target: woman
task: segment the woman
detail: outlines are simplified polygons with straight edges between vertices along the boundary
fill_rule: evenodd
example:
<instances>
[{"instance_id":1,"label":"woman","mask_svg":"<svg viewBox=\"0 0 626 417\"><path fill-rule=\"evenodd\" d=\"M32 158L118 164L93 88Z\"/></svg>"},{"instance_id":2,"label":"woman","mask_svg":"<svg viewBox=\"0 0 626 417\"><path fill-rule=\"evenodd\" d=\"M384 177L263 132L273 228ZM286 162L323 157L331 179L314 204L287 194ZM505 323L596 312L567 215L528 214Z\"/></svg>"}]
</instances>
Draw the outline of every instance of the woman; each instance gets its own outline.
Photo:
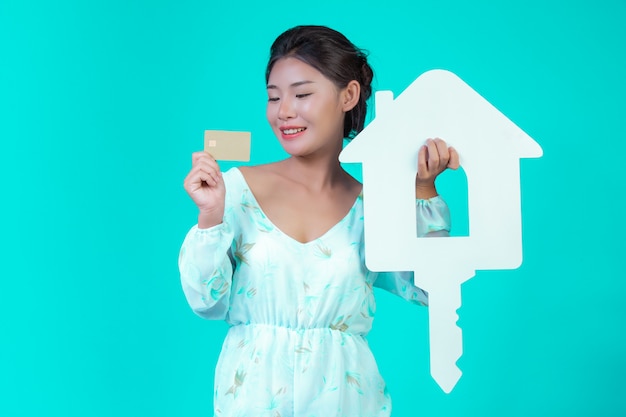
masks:
<instances>
[{"instance_id":1,"label":"woman","mask_svg":"<svg viewBox=\"0 0 626 417\"><path fill-rule=\"evenodd\" d=\"M185 188L199 209L198 224L191 229L182 246L179 263L184 292L193 311L206 319L224 319L231 324L216 368L214 402L215 416L385 416L391 413L391 401L365 338L371 327L375 309L373 286L383 287L414 303L427 304L427 294L412 285L412 273L374 273L367 270L364 263L361 184L342 169L338 161L344 138L354 137L363 127L373 74L365 54L338 32L321 26L299 26L285 32L273 43L266 73L268 99L266 116L279 142L290 156L284 160L260 166L234 168L223 174L214 159L206 152L193 153L192 168L185 181ZM433 180L447 167L458 167L458 154L439 139L429 141L418 153L419 176L416 180L417 212L420 228L443 233L449 228L446 204L437 195Z\"/></svg>"}]
</instances>

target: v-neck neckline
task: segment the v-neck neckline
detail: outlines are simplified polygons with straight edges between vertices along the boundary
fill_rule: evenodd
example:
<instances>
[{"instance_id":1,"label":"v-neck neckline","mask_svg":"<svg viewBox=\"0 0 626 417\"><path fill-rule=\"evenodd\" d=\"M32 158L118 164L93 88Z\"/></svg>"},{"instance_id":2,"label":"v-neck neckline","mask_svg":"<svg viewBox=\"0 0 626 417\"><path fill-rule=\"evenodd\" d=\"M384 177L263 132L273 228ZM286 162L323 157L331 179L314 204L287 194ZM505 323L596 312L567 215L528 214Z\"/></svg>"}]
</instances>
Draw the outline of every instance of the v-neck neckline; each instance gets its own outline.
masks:
<instances>
[{"instance_id":1,"label":"v-neck neckline","mask_svg":"<svg viewBox=\"0 0 626 417\"><path fill-rule=\"evenodd\" d=\"M302 242L288 234L279 228L266 213L261 206L241 171L236 166L234 169L238 174L245 187L249 194L252 201L256 206L259 211L271 226L280 234L293 243L299 246L309 246L321 240L327 240L355 211L355 209L362 197L362 191L358 194L350 208L344 216L321 235L307 242Z\"/></svg>"}]
</instances>

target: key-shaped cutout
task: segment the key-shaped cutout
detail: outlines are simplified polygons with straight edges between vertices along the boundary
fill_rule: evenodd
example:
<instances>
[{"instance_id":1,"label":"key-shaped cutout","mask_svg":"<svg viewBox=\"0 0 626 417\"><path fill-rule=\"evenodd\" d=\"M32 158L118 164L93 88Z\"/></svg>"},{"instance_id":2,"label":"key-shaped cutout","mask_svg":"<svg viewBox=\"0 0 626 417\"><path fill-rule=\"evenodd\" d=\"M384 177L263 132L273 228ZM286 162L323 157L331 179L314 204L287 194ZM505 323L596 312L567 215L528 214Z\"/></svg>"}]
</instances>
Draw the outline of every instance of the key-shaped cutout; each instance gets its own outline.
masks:
<instances>
[{"instance_id":1,"label":"key-shaped cutout","mask_svg":"<svg viewBox=\"0 0 626 417\"><path fill-rule=\"evenodd\" d=\"M376 118L341 152L340 161L362 163L365 227L365 255L367 268L374 271L415 271L415 285L429 292L431 375L447 394L453 389L462 373L455 364L462 353L462 335L457 323L457 310L461 304L460 284L473 276L476 270L518 268L522 260L520 181L520 159L542 157L542 148L516 125L453 73L442 70L432 70L421 75L394 100L392 92L384 91L376 94ZM427 138L441 137L459 152L461 165L466 172L468 188L469 236L416 238L414 187L418 150Z\"/></svg>"},{"instance_id":2,"label":"key-shaped cutout","mask_svg":"<svg viewBox=\"0 0 626 417\"><path fill-rule=\"evenodd\" d=\"M452 270L442 267L437 273L421 280L421 288L429 292L429 323L430 345L430 360L431 374L445 393L450 393L460 378L462 373L456 364L457 360L461 357L463 349L462 336L462 331L457 324L458 316L457 312L461 305L461 283L474 276L474 272L469 270L464 273L456 269ZM416 274L421 274L421 271L416 271Z\"/></svg>"}]
</instances>

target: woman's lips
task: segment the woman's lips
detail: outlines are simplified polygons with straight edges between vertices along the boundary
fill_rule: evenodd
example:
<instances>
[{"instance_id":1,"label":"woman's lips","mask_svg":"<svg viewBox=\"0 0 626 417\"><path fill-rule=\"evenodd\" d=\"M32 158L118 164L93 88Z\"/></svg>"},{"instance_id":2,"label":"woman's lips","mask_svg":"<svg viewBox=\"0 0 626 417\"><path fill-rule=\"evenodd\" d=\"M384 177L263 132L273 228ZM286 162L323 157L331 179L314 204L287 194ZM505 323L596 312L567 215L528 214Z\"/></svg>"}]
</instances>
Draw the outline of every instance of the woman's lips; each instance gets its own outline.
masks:
<instances>
[{"instance_id":1,"label":"woman's lips","mask_svg":"<svg viewBox=\"0 0 626 417\"><path fill-rule=\"evenodd\" d=\"M296 127L289 126L285 127L281 127L280 129L282 136L283 139L287 140L291 140L296 138L300 136L306 131L306 127Z\"/></svg>"}]
</instances>

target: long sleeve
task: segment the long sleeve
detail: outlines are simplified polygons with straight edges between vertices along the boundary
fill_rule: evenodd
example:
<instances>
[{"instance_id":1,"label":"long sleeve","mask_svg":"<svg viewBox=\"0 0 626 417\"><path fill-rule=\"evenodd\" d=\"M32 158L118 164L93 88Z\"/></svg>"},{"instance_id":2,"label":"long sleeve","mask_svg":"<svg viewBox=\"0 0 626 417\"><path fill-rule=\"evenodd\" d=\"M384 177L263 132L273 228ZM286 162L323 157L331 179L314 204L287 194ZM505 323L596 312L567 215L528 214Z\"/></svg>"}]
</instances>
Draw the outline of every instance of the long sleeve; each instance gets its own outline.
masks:
<instances>
[{"instance_id":1,"label":"long sleeve","mask_svg":"<svg viewBox=\"0 0 626 417\"><path fill-rule=\"evenodd\" d=\"M179 266L182 288L188 302L195 314L207 319L224 319L228 311L232 280L233 268L228 252L233 239L233 234L227 222L208 229L199 229L196 224L188 233L181 248L179 258Z\"/></svg>"},{"instance_id":2,"label":"long sleeve","mask_svg":"<svg viewBox=\"0 0 626 417\"><path fill-rule=\"evenodd\" d=\"M430 199L418 199L416 202L416 211L417 237L442 237L449 236L451 221L448 207L444 200L439 195ZM390 272L378 273L373 285L397 295L410 302L424 306L428 305L428 296L427 292L413 285L413 277L414 272Z\"/></svg>"},{"instance_id":3,"label":"long sleeve","mask_svg":"<svg viewBox=\"0 0 626 417\"><path fill-rule=\"evenodd\" d=\"M434 237L449 236L451 224L449 209L445 201L439 195L430 199L420 199L416 200L416 211L417 237Z\"/></svg>"}]
</instances>

